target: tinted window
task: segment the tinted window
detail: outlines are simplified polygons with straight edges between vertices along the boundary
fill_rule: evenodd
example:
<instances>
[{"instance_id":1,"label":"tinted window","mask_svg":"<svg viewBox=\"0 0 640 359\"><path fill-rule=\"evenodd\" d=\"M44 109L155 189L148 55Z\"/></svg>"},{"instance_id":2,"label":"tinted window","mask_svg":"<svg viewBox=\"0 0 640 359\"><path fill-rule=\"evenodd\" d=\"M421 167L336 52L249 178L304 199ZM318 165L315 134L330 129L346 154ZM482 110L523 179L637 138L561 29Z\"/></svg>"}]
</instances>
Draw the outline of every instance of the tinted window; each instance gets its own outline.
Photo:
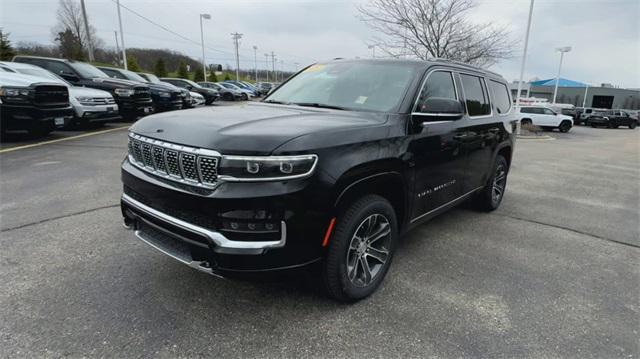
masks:
<instances>
[{"instance_id":1,"label":"tinted window","mask_svg":"<svg viewBox=\"0 0 640 359\"><path fill-rule=\"evenodd\" d=\"M51 61L46 64L48 70L49 70L54 73L59 75L62 74L71 74L75 75L73 71L64 63L55 61Z\"/></svg>"},{"instance_id":2,"label":"tinted window","mask_svg":"<svg viewBox=\"0 0 640 359\"><path fill-rule=\"evenodd\" d=\"M494 104L496 111L500 114L504 114L508 113L511 107L511 101L509 96L509 92L506 85L492 80L489 81L493 94L494 98Z\"/></svg>"},{"instance_id":3,"label":"tinted window","mask_svg":"<svg viewBox=\"0 0 640 359\"><path fill-rule=\"evenodd\" d=\"M523 113L534 113L532 108L525 107L521 107L520 112Z\"/></svg>"},{"instance_id":4,"label":"tinted window","mask_svg":"<svg viewBox=\"0 0 640 359\"><path fill-rule=\"evenodd\" d=\"M429 75L421 91L415 110L417 112L424 112L428 109L425 108L425 101L431 97L457 99L453 78L451 72L437 71Z\"/></svg>"},{"instance_id":5,"label":"tinted window","mask_svg":"<svg viewBox=\"0 0 640 359\"><path fill-rule=\"evenodd\" d=\"M554 112L552 110L548 109L543 109L543 113L546 115L554 115Z\"/></svg>"},{"instance_id":6,"label":"tinted window","mask_svg":"<svg viewBox=\"0 0 640 359\"><path fill-rule=\"evenodd\" d=\"M125 76L124 76L117 71L109 69L105 69L101 68L100 70L101 70L105 73L110 77L124 79L126 79Z\"/></svg>"},{"instance_id":7,"label":"tinted window","mask_svg":"<svg viewBox=\"0 0 640 359\"><path fill-rule=\"evenodd\" d=\"M464 91L467 108L469 116L478 116L487 115L491 112L488 98L481 78L475 76L460 74Z\"/></svg>"}]
</instances>

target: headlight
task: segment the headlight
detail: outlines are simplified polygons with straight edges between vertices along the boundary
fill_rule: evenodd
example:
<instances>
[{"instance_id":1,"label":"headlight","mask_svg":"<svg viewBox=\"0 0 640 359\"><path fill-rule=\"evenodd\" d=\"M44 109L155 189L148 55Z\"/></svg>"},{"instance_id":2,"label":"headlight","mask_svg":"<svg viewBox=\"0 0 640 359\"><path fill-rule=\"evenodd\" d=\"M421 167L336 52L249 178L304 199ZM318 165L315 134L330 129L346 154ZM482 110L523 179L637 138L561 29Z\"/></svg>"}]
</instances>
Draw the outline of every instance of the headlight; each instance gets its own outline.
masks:
<instances>
[{"instance_id":1,"label":"headlight","mask_svg":"<svg viewBox=\"0 0 640 359\"><path fill-rule=\"evenodd\" d=\"M86 97L80 96L75 98L81 103L85 102L84 103L88 102L92 102L92 98L90 97Z\"/></svg>"},{"instance_id":2,"label":"headlight","mask_svg":"<svg viewBox=\"0 0 640 359\"><path fill-rule=\"evenodd\" d=\"M133 95L134 95L135 91L133 89L119 88L118 88L114 90L114 92L115 94L122 97L129 97Z\"/></svg>"},{"instance_id":3,"label":"headlight","mask_svg":"<svg viewBox=\"0 0 640 359\"><path fill-rule=\"evenodd\" d=\"M158 93L160 97L167 98L171 97L171 93L169 92L162 92L162 91Z\"/></svg>"},{"instance_id":4,"label":"headlight","mask_svg":"<svg viewBox=\"0 0 640 359\"><path fill-rule=\"evenodd\" d=\"M18 88L0 88L0 96L12 97L25 96L29 96L29 95L31 91L30 89Z\"/></svg>"},{"instance_id":5,"label":"headlight","mask_svg":"<svg viewBox=\"0 0 640 359\"><path fill-rule=\"evenodd\" d=\"M312 154L310 155L288 156L223 156L218 167L219 178L222 180L233 181L266 181L283 180L306 177L312 174L317 162L317 155Z\"/></svg>"}]
</instances>

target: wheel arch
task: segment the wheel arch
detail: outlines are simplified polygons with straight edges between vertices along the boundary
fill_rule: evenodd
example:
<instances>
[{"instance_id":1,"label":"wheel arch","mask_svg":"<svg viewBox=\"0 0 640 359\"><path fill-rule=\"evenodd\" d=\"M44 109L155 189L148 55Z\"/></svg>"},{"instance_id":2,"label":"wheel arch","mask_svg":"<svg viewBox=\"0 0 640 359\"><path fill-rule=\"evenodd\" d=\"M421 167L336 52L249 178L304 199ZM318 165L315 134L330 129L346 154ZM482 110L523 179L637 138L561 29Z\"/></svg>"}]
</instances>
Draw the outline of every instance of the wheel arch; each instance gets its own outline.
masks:
<instances>
[{"instance_id":1,"label":"wheel arch","mask_svg":"<svg viewBox=\"0 0 640 359\"><path fill-rule=\"evenodd\" d=\"M367 194L376 194L388 200L394 209L400 228L406 223L406 217L408 213L408 194L409 188L405 176L405 172L401 161L396 159L390 160L380 160L359 165L345 172L338 180L335 187L336 189L333 199L333 208L338 212L345 209L350 203Z\"/></svg>"}]
</instances>

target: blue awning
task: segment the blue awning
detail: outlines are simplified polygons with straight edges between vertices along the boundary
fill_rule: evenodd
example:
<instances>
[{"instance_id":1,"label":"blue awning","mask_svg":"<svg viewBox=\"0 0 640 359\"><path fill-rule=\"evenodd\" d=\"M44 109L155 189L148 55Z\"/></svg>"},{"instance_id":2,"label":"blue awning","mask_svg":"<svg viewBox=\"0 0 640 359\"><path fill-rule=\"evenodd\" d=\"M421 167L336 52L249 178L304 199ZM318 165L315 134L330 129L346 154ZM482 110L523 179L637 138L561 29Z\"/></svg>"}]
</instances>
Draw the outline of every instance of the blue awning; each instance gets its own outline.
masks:
<instances>
[{"instance_id":1,"label":"blue awning","mask_svg":"<svg viewBox=\"0 0 640 359\"><path fill-rule=\"evenodd\" d=\"M563 78L559 78L558 82L558 86L561 87L586 87L589 85L584 83L583 83ZM530 82L531 87L532 86L555 86L556 78L542 80Z\"/></svg>"}]
</instances>

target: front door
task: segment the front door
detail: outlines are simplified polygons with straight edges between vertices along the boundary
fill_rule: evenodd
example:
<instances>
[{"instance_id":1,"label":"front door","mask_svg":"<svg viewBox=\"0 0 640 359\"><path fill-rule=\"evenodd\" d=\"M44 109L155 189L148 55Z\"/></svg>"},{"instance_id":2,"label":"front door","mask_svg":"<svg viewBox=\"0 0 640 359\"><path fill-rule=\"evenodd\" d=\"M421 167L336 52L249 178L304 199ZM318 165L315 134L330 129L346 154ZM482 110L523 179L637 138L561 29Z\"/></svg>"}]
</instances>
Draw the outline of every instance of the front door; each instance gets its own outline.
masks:
<instances>
[{"instance_id":1,"label":"front door","mask_svg":"<svg viewBox=\"0 0 640 359\"><path fill-rule=\"evenodd\" d=\"M412 115L413 133L408 151L413 154L413 160L415 167L412 215L412 223L429 215L442 206L455 199L460 195L461 181L464 174L465 159L461 145L464 136L457 130L459 121L424 115L424 103L429 97L449 98L459 100L452 72L445 70L434 70L429 73L424 83Z\"/></svg>"}]
</instances>

